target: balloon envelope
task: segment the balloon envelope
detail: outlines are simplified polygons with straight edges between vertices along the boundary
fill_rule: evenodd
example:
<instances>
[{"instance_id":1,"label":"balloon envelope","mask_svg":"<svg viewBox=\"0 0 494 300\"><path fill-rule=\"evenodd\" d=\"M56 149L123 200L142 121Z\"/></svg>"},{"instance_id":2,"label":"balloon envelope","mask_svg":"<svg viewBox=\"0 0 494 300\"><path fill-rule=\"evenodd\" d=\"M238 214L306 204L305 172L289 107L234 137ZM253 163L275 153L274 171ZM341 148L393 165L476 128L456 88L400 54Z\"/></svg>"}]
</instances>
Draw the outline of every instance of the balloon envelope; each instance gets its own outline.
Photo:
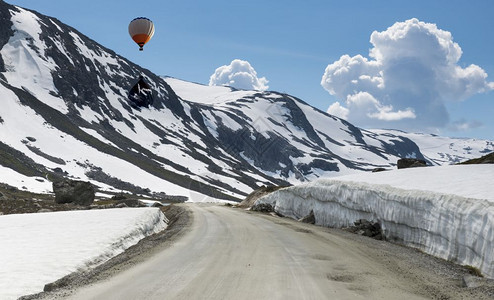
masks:
<instances>
[{"instance_id":1,"label":"balloon envelope","mask_svg":"<svg viewBox=\"0 0 494 300\"><path fill-rule=\"evenodd\" d=\"M135 42L140 46L139 50L143 51L143 46L151 39L155 31L153 22L149 18L139 17L131 21L128 28L130 35Z\"/></svg>"}]
</instances>

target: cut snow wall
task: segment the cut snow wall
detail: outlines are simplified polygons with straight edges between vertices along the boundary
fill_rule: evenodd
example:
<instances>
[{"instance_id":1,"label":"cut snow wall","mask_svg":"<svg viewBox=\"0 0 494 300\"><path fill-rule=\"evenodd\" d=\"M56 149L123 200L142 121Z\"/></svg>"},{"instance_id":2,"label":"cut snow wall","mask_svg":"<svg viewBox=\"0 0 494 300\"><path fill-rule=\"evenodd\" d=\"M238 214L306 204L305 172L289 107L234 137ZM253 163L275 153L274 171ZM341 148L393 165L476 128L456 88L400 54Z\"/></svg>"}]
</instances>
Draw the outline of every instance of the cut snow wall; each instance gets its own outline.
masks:
<instances>
[{"instance_id":1,"label":"cut snow wall","mask_svg":"<svg viewBox=\"0 0 494 300\"><path fill-rule=\"evenodd\" d=\"M494 279L494 204L485 200L467 198L459 196L422 191L397 189L387 185L374 185L346 181L324 180L298 186L282 189L259 199L256 203L270 203L279 214L296 219L306 216L313 209L317 225L340 228L352 225L355 220L362 219L380 222L386 239L419 249L429 254L461 264L473 266L481 270L484 275Z\"/></svg>"}]
</instances>

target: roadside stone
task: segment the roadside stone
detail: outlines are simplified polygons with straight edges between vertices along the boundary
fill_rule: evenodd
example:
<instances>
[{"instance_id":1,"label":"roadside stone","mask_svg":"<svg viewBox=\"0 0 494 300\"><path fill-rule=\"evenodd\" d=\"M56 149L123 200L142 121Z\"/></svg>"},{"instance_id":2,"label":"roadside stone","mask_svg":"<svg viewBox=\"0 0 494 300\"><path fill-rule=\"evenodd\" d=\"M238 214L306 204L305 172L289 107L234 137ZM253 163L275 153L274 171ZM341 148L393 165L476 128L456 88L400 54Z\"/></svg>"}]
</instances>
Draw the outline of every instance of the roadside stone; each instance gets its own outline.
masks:
<instances>
[{"instance_id":1,"label":"roadside stone","mask_svg":"<svg viewBox=\"0 0 494 300\"><path fill-rule=\"evenodd\" d=\"M274 209L271 204L263 203L259 203L261 204L257 204L253 206L252 206L251 210L253 211L269 213L274 212Z\"/></svg>"},{"instance_id":2,"label":"roadside stone","mask_svg":"<svg viewBox=\"0 0 494 300\"><path fill-rule=\"evenodd\" d=\"M351 226L347 228L345 228L345 230L356 234L373 238L378 240L382 240L383 238L381 224L378 222L371 222L367 220L363 219L360 219L354 222L354 226Z\"/></svg>"},{"instance_id":3,"label":"roadside stone","mask_svg":"<svg viewBox=\"0 0 494 300\"><path fill-rule=\"evenodd\" d=\"M487 283L487 279L481 277L470 275L464 275L462 279L462 286L468 288L477 288L482 286Z\"/></svg>"}]
</instances>

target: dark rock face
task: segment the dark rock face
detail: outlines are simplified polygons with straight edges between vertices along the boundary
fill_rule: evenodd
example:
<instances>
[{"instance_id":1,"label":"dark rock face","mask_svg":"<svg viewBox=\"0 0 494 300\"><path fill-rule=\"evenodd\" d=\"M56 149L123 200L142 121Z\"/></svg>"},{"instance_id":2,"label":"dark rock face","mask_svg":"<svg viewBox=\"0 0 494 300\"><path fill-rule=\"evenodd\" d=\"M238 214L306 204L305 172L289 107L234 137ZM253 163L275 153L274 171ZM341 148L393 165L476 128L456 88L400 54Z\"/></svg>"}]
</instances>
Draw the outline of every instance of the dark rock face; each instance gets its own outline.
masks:
<instances>
[{"instance_id":1,"label":"dark rock face","mask_svg":"<svg viewBox=\"0 0 494 300\"><path fill-rule=\"evenodd\" d=\"M397 163L397 168L400 169L418 167L423 167L427 166L425 161L420 159L408 158L401 158L403 159L399 159Z\"/></svg>"},{"instance_id":2,"label":"dark rock face","mask_svg":"<svg viewBox=\"0 0 494 300\"><path fill-rule=\"evenodd\" d=\"M0 30L0 50L7 43L9 39L13 34L13 32L11 28L12 27L12 23L10 19L11 17L9 10L9 9L13 9L15 8L8 4L3 1L0 1L0 28L3 30ZM0 72L5 72L5 67L4 62L1 55L0 56ZM4 76L0 74L0 78Z\"/></svg>"},{"instance_id":3,"label":"dark rock face","mask_svg":"<svg viewBox=\"0 0 494 300\"><path fill-rule=\"evenodd\" d=\"M95 192L94 188L90 182L77 181L68 179L64 179L57 182L52 182L53 190L55 194L55 202L59 204L72 203L83 206L88 206L92 204L94 200L95 196Z\"/></svg>"}]
</instances>

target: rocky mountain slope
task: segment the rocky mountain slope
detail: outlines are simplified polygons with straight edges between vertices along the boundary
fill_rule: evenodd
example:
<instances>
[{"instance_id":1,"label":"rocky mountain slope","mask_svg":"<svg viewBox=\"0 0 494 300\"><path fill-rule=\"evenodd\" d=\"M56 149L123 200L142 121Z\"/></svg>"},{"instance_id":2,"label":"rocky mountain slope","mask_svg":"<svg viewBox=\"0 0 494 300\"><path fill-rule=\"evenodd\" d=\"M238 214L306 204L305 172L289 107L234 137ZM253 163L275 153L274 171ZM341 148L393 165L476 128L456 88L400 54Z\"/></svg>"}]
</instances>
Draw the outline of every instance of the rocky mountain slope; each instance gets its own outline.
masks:
<instances>
[{"instance_id":1,"label":"rocky mountain slope","mask_svg":"<svg viewBox=\"0 0 494 300\"><path fill-rule=\"evenodd\" d=\"M276 92L241 91L226 87L209 87L168 77L160 77L118 55L56 19L0 1L0 94L2 105L0 112L0 173L8 169L19 174L18 187L29 178L36 178L49 191L50 181L61 176L89 180L103 191L112 192L127 191L140 194L183 195L200 202L206 195L226 199L240 199L258 186L293 184L325 176L332 176L373 169L377 167L392 168L399 157L414 157L428 160L430 164L442 164L475 157L480 153L494 151L494 143L483 140L471 147L468 153L425 154L410 135L398 131L362 130L343 120L320 111L294 96ZM152 96L143 106L139 101L129 100L128 93L141 76L150 85Z\"/></svg>"}]
</instances>

